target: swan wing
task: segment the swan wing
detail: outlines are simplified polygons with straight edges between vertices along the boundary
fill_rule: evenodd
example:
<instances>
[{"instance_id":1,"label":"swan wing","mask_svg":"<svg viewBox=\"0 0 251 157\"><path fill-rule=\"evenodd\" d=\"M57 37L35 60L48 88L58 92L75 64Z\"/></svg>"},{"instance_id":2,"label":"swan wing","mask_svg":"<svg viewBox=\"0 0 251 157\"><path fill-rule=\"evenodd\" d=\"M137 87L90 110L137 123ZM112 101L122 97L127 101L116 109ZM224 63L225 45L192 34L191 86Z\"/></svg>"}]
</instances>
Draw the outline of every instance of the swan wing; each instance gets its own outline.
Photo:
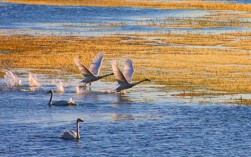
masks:
<instances>
[{"instance_id":1,"label":"swan wing","mask_svg":"<svg viewBox=\"0 0 251 157\"><path fill-rule=\"evenodd\" d=\"M69 105L68 101L62 100L54 102L53 103L52 105L55 106L68 106Z\"/></svg>"},{"instance_id":2,"label":"swan wing","mask_svg":"<svg viewBox=\"0 0 251 157\"><path fill-rule=\"evenodd\" d=\"M61 134L61 136L62 138L68 140L76 139L77 135L77 133L73 131L68 131L68 130L64 132Z\"/></svg>"},{"instance_id":3,"label":"swan wing","mask_svg":"<svg viewBox=\"0 0 251 157\"><path fill-rule=\"evenodd\" d=\"M112 67L114 75L119 85L121 85L125 83L128 83L126 79L123 74L118 67L116 61L114 61L116 60L112 61Z\"/></svg>"},{"instance_id":4,"label":"swan wing","mask_svg":"<svg viewBox=\"0 0 251 157\"><path fill-rule=\"evenodd\" d=\"M100 53L96 55L92 62L90 68L90 70L94 75L98 75L99 73L103 58L104 58L105 53L104 52L100 52Z\"/></svg>"},{"instance_id":5,"label":"swan wing","mask_svg":"<svg viewBox=\"0 0 251 157\"><path fill-rule=\"evenodd\" d=\"M75 63L78 68L84 77L87 77L94 76L92 72L84 65L81 63L79 57L75 57L74 60Z\"/></svg>"},{"instance_id":6,"label":"swan wing","mask_svg":"<svg viewBox=\"0 0 251 157\"><path fill-rule=\"evenodd\" d=\"M131 83L132 82L133 72L134 74L134 69L132 61L129 59L128 58L124 64L124 69L123 73L127 81Z\"/></svg>"}]
</instances>

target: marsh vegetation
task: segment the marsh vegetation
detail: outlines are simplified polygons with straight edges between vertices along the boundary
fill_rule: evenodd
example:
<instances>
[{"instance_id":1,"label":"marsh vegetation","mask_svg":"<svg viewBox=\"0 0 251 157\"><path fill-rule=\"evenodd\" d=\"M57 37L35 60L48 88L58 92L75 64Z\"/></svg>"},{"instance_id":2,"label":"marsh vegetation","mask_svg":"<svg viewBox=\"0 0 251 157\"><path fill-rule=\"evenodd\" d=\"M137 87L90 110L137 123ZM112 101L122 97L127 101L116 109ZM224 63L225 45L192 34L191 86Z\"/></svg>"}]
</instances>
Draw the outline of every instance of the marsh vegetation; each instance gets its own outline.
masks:
<instances>
[{"instance_id":1,"label":"marsh vegetation","mask_svg":"<svg viewBox=\"0 0 251 157\"><path fill-rule=\"evenodd\" d=\"M251 25L249 20L251 16L249 4L226 3L220 2L191 1L171 2L143 1L109 1L110 3L103 1L98 3L91 1L80 1L71 1L71 5L82 6L124 6L143 7L167 9L195 9L214 10L196 17L190 16L177 17L173 16L169 17L164 16L156 17L140 17L143 19L132 22L124 20L118 21L62 23L62 27L69 31L72 28L90 27L112 30L115 28L132 27L143 27L156 28L163 31L138 32L118 33L91 37L72 34L66 34L62 36L54 35L43 35L29 34L28 31L20 34L16 29L11 30L8 34L0 34L0 69L23 68L31 68L37 73L56 73L55 71L59 69L70 74L76 74L78 71L74 64L73 59L76 56L86 55L80 59L87 65L96 53L103 51L107 53L102 72L111 72L111 60L119 58L122 60L128 58L132 58L136 68L141 69L134 74L136 80L146 77L154 81L155 84L165 85L164 91L171 91L175 90L181 93L175 96L181 96L184 91L194 96L208 95L208 91L222 92L226 92L230 94L246 94L251 92L251 83L250 76L251 67L250 54L251 46L250 31ZM8 0L12 2L34 4L59 5L69 5L69 1L50 1L44 0L38 1ZM213 34L213 28L222 28L223 30ZM171 28L175 29L183 28L183 31L166 31ZM206 30L211 28L211 32L203 33L198 30ZM223 32L227 28L236 28L236 30ZM239 28L244 28L248 31L238 31ZM111 78L107 78L106 81L115 81ZM188 29L195 29L195 31L184 31ZM12 31L17 31L17 33L10 33ZM207 92L199 92L200 90L204 90Z\"/></svg>"}]
</instances>

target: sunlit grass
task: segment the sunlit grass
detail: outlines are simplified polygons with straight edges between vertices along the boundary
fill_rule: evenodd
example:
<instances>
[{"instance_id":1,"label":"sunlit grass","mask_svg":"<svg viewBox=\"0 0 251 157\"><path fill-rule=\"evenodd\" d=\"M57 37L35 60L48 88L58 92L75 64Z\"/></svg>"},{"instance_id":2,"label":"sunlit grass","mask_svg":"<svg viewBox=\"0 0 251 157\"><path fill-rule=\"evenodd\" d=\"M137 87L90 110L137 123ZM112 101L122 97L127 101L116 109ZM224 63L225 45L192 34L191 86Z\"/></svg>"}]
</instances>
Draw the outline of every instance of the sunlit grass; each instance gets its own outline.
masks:
<instances>
[{"instance_id":1,"label":"sunlit grass","mask_svg":"<svg viewBox=\"0 0 251 157\"><path fill-rule=\"evenodd\" d=\"M128 6L139 7L150 8L171 9L194 9L215 10L231 10L250 11L251 9L251 5L247 4L241 4L229 3L217 2L195 1L187 1L169 2L151 1L141 0L137 1L125 0L78 0L71 1L65 0L6 0L9 2L21 3L32 4L54 5L60 5L81 6L103 6L107 7L120 6Z\"/></svg>"}]
</instances>

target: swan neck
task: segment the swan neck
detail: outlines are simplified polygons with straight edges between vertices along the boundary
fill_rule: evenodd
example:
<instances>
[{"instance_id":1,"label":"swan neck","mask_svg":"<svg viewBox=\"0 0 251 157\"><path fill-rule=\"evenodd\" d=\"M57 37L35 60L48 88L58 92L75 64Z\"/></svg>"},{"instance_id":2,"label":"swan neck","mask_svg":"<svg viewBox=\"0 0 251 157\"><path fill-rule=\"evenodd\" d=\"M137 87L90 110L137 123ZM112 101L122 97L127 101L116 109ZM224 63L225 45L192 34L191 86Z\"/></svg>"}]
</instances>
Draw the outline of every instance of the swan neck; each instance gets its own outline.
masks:
<instances>
[{"instance_id":1,"label":"swan neck","mask_svg":"<svg viewBox=\"0 0 251 157\"><path fill-rule=\"evenodd\" d=\"M49 102L49 106L52 106L52 104L53 92L51 92L51 96Z\"/></svg>"},{"instance_id":2,"label":"swan neck","mask_svg":"<svg viewBox=\"0 0 251 157\"><path fill-rule=\"evenodd\" d=\"M79 140L80 139L79 126L79 122L77 122L76 125L77 125L76 128L77 135L76 140Z\"/></svg>"},{"instance_id":3,"label":"swan neck","mask_svg":"<svg viewBox=\"0 0 251 157\"><path fill-rule=\"evenodd\" d=\"M134 86L147 80L142 80L140 81L139 81L133 84L133 86Z\"/></svg>"},{"instance_id":4,"label":"swan neck","mask_svg":"<svg viewBox=\"0 0 251 157\"><path fill-rule=\"evenodd\" d=\"M114 74L112 73L108 74L105 75L99 77L102 77L100 78L106 77Z\"/></svg>"}]
</instances>

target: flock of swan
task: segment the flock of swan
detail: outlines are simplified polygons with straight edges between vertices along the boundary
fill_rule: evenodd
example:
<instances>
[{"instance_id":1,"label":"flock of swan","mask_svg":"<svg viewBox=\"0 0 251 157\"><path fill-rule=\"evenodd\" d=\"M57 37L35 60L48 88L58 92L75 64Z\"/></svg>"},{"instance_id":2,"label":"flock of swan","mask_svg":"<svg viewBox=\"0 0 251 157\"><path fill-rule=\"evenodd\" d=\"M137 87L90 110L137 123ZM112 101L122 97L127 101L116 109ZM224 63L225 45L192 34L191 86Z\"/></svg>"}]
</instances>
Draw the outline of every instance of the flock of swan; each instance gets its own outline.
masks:
<instances>
[{"instance_id":1,"label":"flock of swan","mask_svg":"<svg viewBox=\"0 0 251 157\"><path fill-rule=\"evenodd\" d=\"M112 61L112 67L113 73L106 74L101 76L99 76L100 69L105 53L101 52L94 57L94 58L90 66L90 68L88 68L83 64L81 62L79 58L80 57L75 57L74 60L75 64L78 68L84 78L79 84L81 84L81 86L76 86L76 92L79 93L84 93L84 92L81 87L86 86L87 84L91 85L91 83L111 75L114 75L118 85L113 91L116 92L120 92L127 89L131 88L140 83L146 81L151 81L148 79L144 79L140 81L136 82L132 82L132 78L134 73L134 69L132 61L129 59L126 60L124 64L124 69L122 74L122 72L119 68L116 61ZM17 75L10 71L6 71L4 76L6 85L9 86L22 86L22 81ZM64 139L70 140L75 139L73 140L79 141L80 140L79 125L80 122L84 122L84 120L80 118L78 118L76 122L77 127L76 128L76 132L74 131L66 131L62 133L61 137ZM75 103L72 99L71 97L68 101L63 100L52 102L54 92L51 90L48 91L50 92L46 92L51 94L50 99L48 104L50 107L53 106L75 106L79 104ZM40 87L41 85L38 80L36 76L31 73L29 73L28 82L29 80L29 86L32 87ZM59 92L64 92L63 83L61 82L57 82L57 87Z\"/></svg>"}]
</instances>

